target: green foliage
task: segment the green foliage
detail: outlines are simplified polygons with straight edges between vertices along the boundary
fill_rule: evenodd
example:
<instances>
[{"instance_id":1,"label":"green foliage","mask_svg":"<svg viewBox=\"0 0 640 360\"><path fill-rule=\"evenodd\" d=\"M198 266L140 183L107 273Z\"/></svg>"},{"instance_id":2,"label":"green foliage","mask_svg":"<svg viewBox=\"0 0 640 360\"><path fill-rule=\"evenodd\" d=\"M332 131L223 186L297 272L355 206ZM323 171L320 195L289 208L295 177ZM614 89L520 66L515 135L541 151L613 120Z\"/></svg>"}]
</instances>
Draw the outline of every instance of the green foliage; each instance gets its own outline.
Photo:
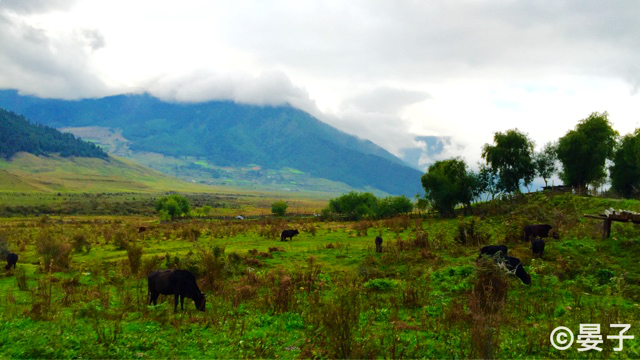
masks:
<instances>
[{"instance_id":1,"label":"green foliage","mask_svg":"<svg viewBox=\"0 0 640 360\"><path fill-rule=\"evenodd\" d=\"M11 158L16 152L27 152L36 155L44 155L56 153L63 157L68 157L72 156L81 157L92 157L105 159L109 157L102 149L93 144L85 142L68 133L62 133L55 129L42 125L35 125L30 123L23 117L0 108L0 157Z\"/></svg>"},{"instance_id":2,"label":"green foliage","mask_svg":"<svg viewBox=\"0 0 640 360\"><path fill-rule=\"evenodd\" d=\"M482 156L490 167L493 173L498 175L499 179L497 186L499 190L509 193L520 191L520 181L522 180L525 186L529 186L535 175L535 170L533 162L533 157L534 145L527 135L514 128L503 133L499 132L494 133L494 145L485 144L482 151Z\"/></svg>"},{"instance_id":3,"label":"green foliage","mask_svg":"<svg viewBox=\"0 0 640 360\"><path fill-rule=\"evenodd\" d=\"M636 129L635 134L628 134L622 138L620 144L615 151L613 158L613 164L610 168L611 187L617 194L628 198L640 196L640 129Z\"/></svg>"},{"instance_id":4,"label":"green foliage","mask_svg":"<svg viewBox=\"0 0 640 360\"><path fill-rule=\"evenodd\" d=\"M288 206L288 204L284 201L277 201L273 203L272 202L271 211L273 215L282 217L285 216Z\"/></svg>"},{"instance_id":5,"label":"green foliage","mask_svg":"<svg viewBox=\"0 0 640 360\"><path fill-rule=\"evenodd\" d=\"M413 211L413 204L410 199L404 196L390 197L379 199L371 193L359 193L354 191L334 199L330 200L328 205L323 211L323 217L330 218L335 214L344 216L350 220L359 220L363 218L387 218Z\"/></svg>"},{"instance_id":6,"label":"green foliage","mask_svg":"<svg viewBox=\"0 0 640 360\"><path fill-rule=\"evenodd\" d=\"M366 282L363 286L367 289L375 291L383 292L393 290L397 288L397 282L391 279L387 279L381 278L383 279L372 279Z\"/></svg>"},{"instance_id":7,"label":"green foliage","mask_svg":"<svg viewBox=\"0 0 640 360\"><path fill-rule=\"evenodd\" d=\"M538 176L542 177L545 183L545 186L548 186L547 180L553 176L557 170L556 162L557 158L556 151L556 146L552 143L547 143L544 147L542 151L534 155L534 162L536 171Z\"/></svg>"},{"instance_id":8,"label":"green foliage","mask_svg":"<svg viewBox=\"0 0 640 360\"><path fill-rule=\"evenodd\" d=\"M584 193L588 184L600 181L606 177L605 166L606 160L613 158L618 132L613 129L608 117L608 112L600 113L595 112L579 122L575 129L570 131L558 141L557 156L564 167L559 177L567 184L577 188L580 193Z\"/></svg>"},{"instance_id":9,"label":"green foliage","mask_svg":"<svg viewBox=\"0 0 640 360\"><path fill-rule=\"evenodd\" d=\"M467 170L467 164L460 158L453 159L438 161L429 167L427 173L422 176L421 181L426 193L425 197L432 203L434 208L439 211L442 216L451 217L455 215L454 210L455 206L461 203L469 206L479 185L478 179L474 174Z\"/></svg>"},{"instance_id":10,"label":"green foliage","mask_svg":"<svg viewBox=\"0 0 640 360\"><path fill-rule=\"evenodd\" d=\"M176 218L185 216L189 214L191 209L189 202L187 198L180 195L174 194L158 199L154 207L164 221L168 216L172 221Z\"/></svg>"}]
</instances>

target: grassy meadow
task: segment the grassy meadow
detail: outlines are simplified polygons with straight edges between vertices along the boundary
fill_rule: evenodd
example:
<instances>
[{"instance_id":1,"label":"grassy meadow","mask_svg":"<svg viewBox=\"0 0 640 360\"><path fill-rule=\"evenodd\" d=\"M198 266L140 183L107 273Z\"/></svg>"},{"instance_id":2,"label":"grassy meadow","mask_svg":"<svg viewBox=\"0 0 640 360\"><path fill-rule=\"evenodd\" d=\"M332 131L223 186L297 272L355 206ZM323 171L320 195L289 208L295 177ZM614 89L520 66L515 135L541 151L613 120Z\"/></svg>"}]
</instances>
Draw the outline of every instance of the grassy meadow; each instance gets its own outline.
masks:
<instances>
[{"instance_id":1,"label":"grassy meadow","mask_svg":"<svg viewBox=\"0 0 640 360\"><path fill-rule=\"evenodd\" d=\"M284 219L265 216L247 220L194 219L162 223L154 216L17 216L0 219L0 244L19 255L18 268L0 274L0 353L7 358L468 358L639 358L640 346L637 339L625 340L623 352L613 351L619 341L605 338L618 333L609 324L632 324L627 335L635 335L640 325L640 268L636 262L640 247L640 229L631 224L614 223L611 239L601 239L601 222L582 215L599 213L609 207L640 211L640 202L558 195L533 194L474 206L474 216L442 219L417 215L376 221L326 222L314 217L290 216ZM206 312L198 312L190 299L186 299L183 311L173 312L173 298L161 296L158 306L148 306L146 274L154 269L183 268L196 274L200 288L207 296ZM581 324L601 324L602 351L579 352L578 342L564 352L551 347L549 336L555 327L566 326L578 336ZM521 259L532 279L531 287L497 269L489 259L477 261L480 245L507 244L511 255ZM560 240L548 239L543 260L532 256L529 244L521 241L523 226L532 223L551 223L560 233ZM280 242L279 233L288 228L301 231L292 241ZM375 253L374 239L378 234L384 238L383 253ZM139 226L148 228L139 234Z\"/></svg>"}]
</instances>

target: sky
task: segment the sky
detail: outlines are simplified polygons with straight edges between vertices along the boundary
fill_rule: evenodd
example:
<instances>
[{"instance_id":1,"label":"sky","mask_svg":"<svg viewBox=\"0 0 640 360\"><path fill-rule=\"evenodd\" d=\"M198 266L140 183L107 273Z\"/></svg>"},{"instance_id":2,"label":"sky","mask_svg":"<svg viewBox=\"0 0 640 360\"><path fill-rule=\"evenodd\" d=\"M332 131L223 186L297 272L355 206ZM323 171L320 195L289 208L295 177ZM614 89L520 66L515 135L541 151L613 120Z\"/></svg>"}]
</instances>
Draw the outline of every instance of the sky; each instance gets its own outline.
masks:
<instances>
[{"instance_id":1,"label":"sky","mask_svg":"<svg viewBox=\"0 0 640 360\"><path fill-rule=\"evenodd\" d=\"M372 141L399 157L420 150L419 165L422 169L437 160L460 156L474 169L481 160L482 145L493 142L493 134L515 128L527 134L539 151L546 142L556 141L593 112L607 112L615 130L624 136L640 126L640 2L633 0L610 1L444 0L326 0L322 1L220 0L213 1L117 0L0 0L0 88L17 89L23 94L54 98L74 99L147 92L168 101L193 102L225 99L247 104L268 105L290 104L341 130ZM445 139L440 154L429 152L423 136L437 136Z\"/></svg>"}]
</instances>

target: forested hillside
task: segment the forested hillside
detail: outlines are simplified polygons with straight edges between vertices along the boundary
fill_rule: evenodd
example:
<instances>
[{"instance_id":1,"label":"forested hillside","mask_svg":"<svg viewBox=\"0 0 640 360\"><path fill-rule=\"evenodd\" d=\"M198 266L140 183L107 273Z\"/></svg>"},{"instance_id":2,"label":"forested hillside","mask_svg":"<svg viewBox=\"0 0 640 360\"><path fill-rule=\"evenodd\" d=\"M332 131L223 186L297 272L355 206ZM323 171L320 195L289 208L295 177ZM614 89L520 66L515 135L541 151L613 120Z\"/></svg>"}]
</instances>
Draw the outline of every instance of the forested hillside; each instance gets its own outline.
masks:
<instances>
[{"instance_id":1,"label":"forested hillside","mask_svg":"<svg viewBox=\"0 0 640 360\"><path fill-rule=\"evenodd\" d=\"M298 170L315 177L344 183L357 189L374 188L392 194L404 194L411 197L422 192L420 181L421 172L408 166L396 157L369 141L360 139L340 131L297 109L287 106L257 106L238 104L226 101L213 101L201 103L171 103L146 95L124 95L75 101L44 99L20 95L12 90L0 91L0 105L22 114L36 122L55 127L81 127L98 126L122 130L122 134L129 142L130 150L158 153L175 157L195 157L217 166L241 167L254 164L267 169L281 169L286 167Z\"/></svg>"},{"instance_id":2,"label":"forested hillside","mask_svg":"<svg viewBox=\"0 0 640 360\"><path fill-rule=\"evenodd\" d=\"M85 142L68 133L62 133L55 129L42 125L37 125L29 123L24 117L0 108L0 156L4 158L8 159L18 152L27 152L36 155L46 155L54 153L58 154L63 157L88 157L105 159L109 157L102 149L93 144Z\"/></svg>"}]
</instances>

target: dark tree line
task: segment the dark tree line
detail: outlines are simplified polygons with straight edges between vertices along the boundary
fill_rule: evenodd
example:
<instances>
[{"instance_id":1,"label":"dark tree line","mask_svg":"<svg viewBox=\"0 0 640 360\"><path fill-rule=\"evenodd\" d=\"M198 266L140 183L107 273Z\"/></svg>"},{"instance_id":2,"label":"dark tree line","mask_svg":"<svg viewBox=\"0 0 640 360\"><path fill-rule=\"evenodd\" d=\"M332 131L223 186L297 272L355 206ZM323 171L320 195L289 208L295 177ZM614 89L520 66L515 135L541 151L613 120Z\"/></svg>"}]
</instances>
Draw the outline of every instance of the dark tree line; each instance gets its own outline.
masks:
<instances>
[{"instance_id":1,"label":"dark tree line","mask_svg":"<svg viewBox=\"0 0 640 360\"><path fill-rule=\"evenodd\" d=\"M108 156L101 148L93 144L83 141L68 133L62 133L55 129L43 125L31 124L24 117L0 108L0 156L4 158L8 159L18 152L27 152L36 155L45 155L56 153L63 157L90 157L106 159Z\"/></svg>"}]
</instances>

